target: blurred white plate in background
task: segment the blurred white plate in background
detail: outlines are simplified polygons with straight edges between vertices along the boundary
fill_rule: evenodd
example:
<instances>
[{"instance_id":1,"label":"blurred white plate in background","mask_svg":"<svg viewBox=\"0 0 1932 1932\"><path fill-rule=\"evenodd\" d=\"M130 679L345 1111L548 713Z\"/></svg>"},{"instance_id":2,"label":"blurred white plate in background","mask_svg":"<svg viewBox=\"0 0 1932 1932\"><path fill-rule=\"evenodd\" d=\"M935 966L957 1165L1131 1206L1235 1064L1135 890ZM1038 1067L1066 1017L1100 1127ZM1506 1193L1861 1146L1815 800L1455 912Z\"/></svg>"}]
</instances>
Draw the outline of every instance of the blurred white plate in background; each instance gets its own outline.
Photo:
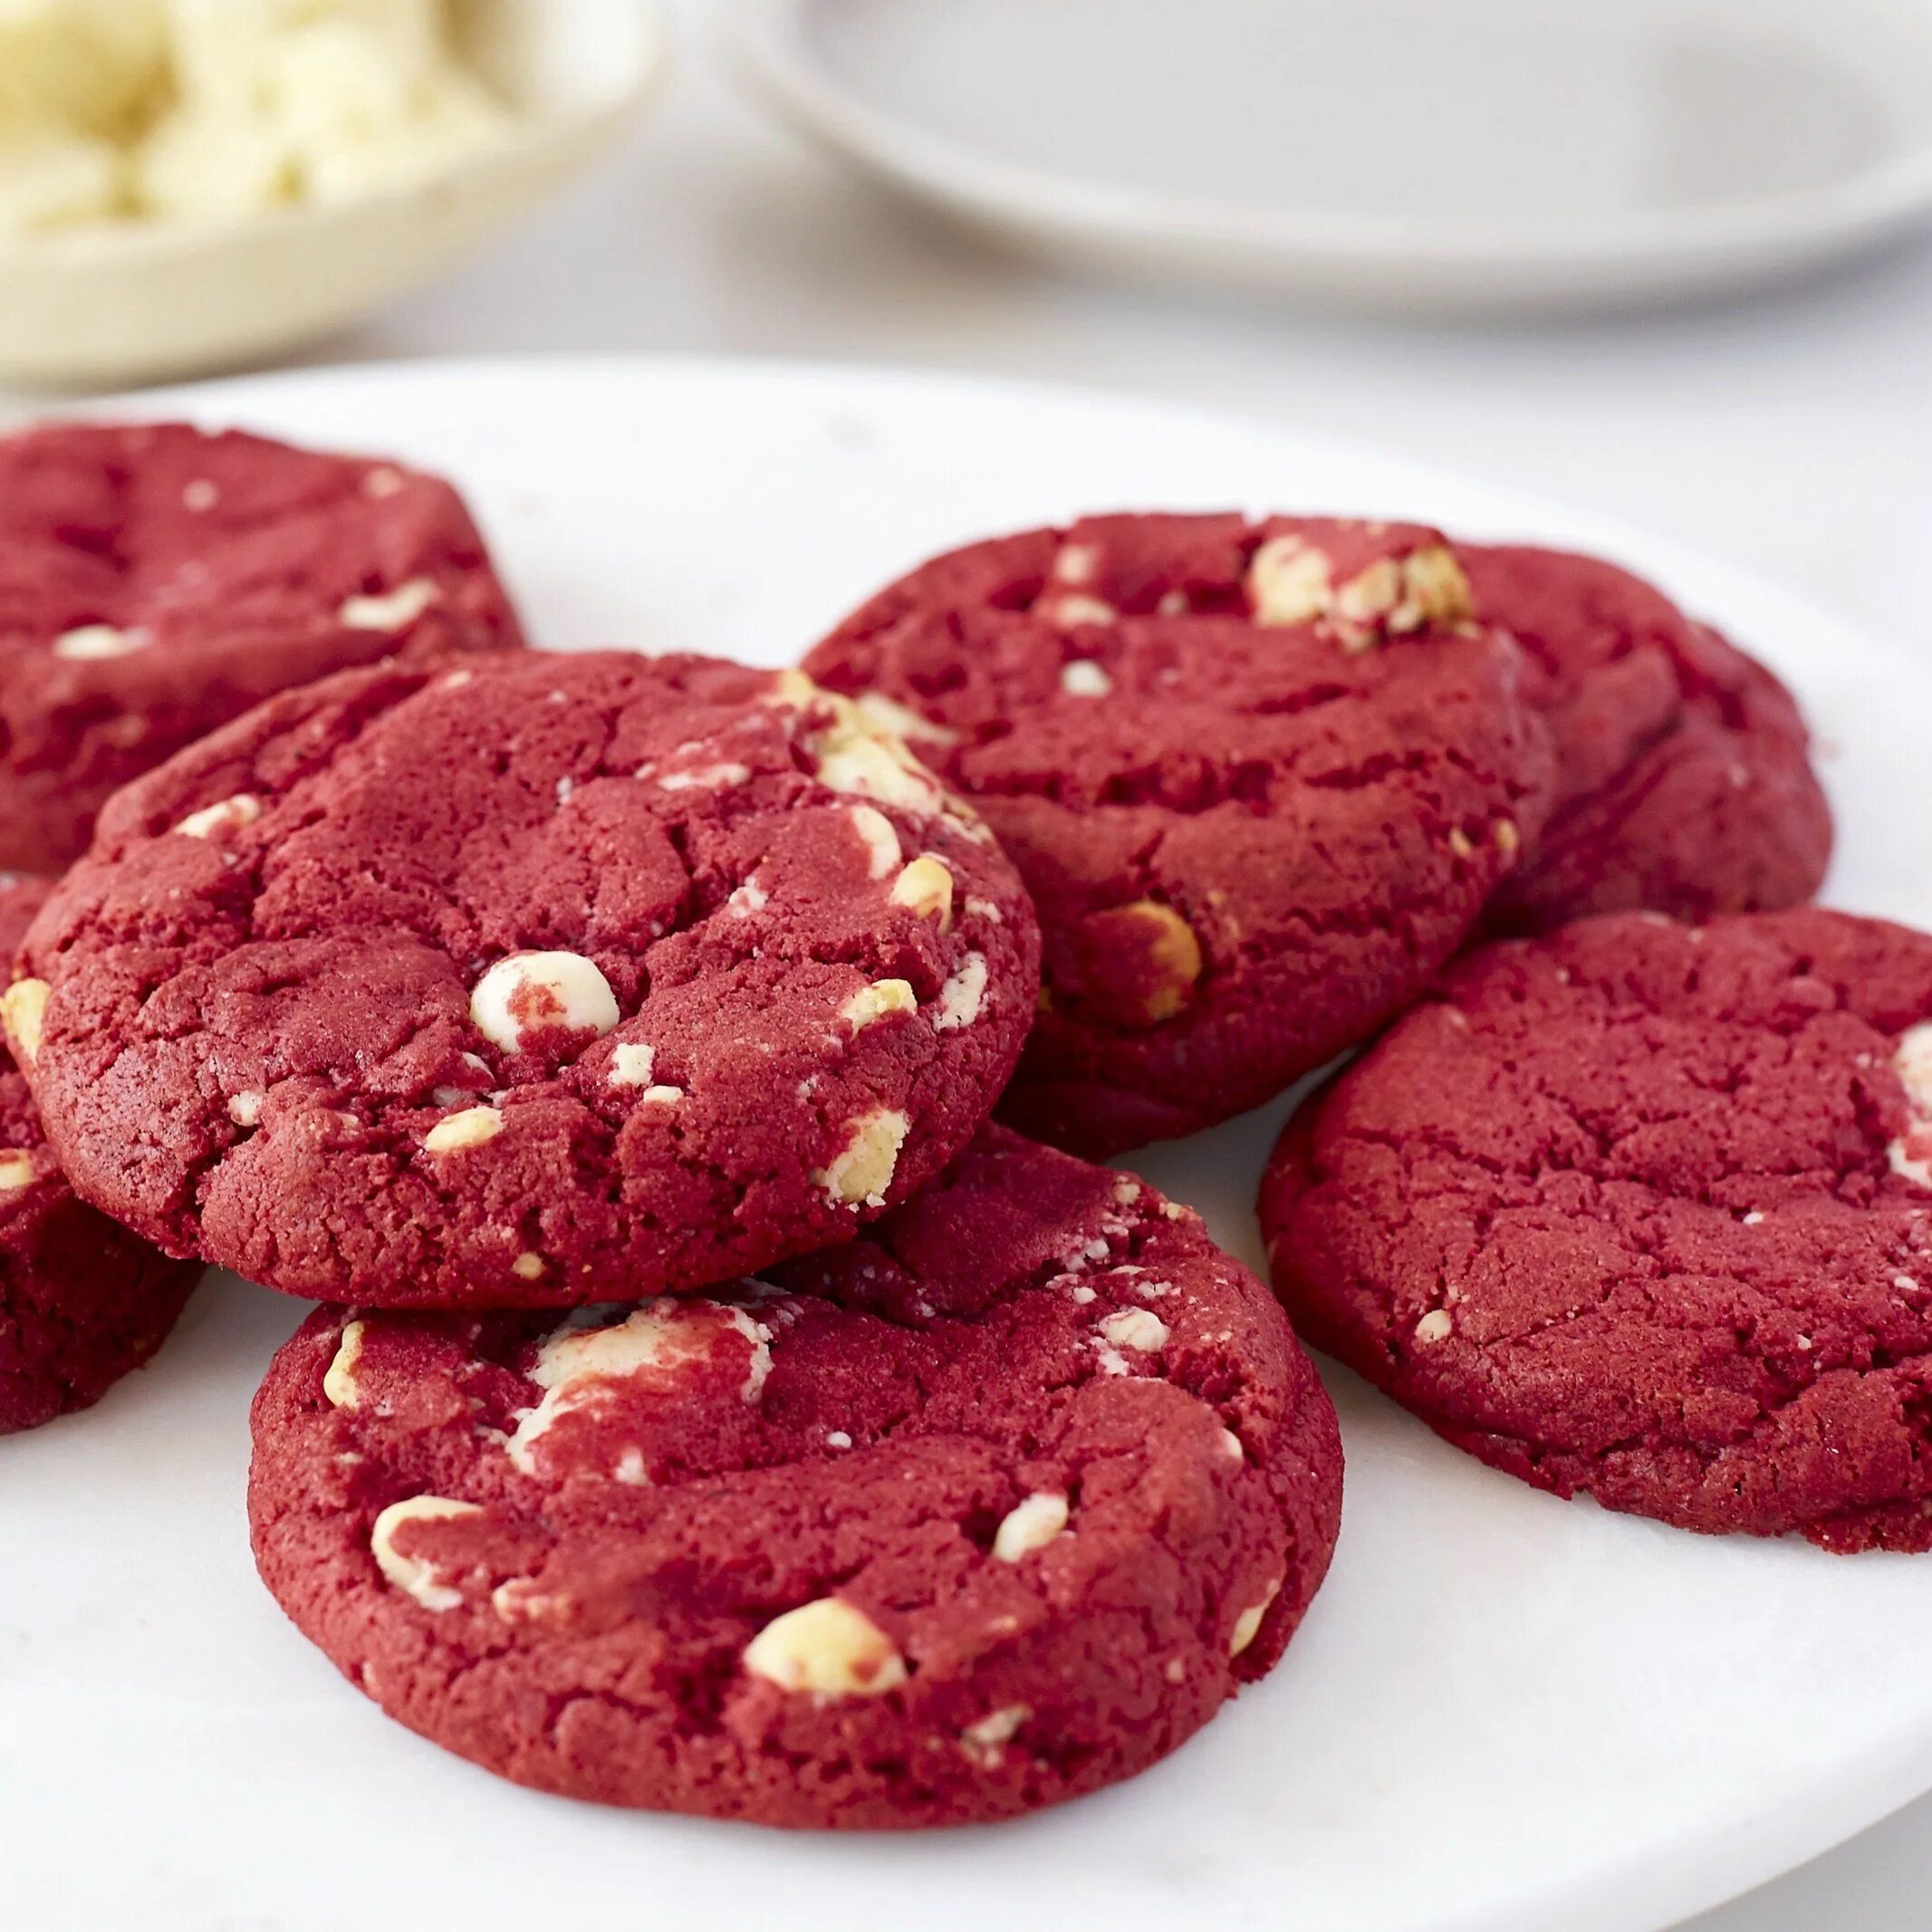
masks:
<instances>
[{"instance_id":1,"label":"blurred white plate in background","mask_svg":"<svg viewBox=\"0 0 1932 1932\"><path fill-rule=\"evenodd\" d=\"M244 1510L248 1399L300 1307L225 1277L209 1283L159 1358L91 1412L0 1444L0 1824L6 1852L2 1921L27 1932L463 1927L472 1932L563 1932L576 1925L720 1932L1647 1932L1802 1860L1932 1784L1932 1558L1834 1558L1799 1543L1701 1538L1540 1495L1461 1456L1336 1370L1349 1466L1337 1565L1281 1668L1151 1773L1081 1802L1006 1827L909 1836L792 1835L575 1805L504 1784L388 1722L286 1623L253 1573ZM1666 543L1545 502L1336 445L1097 395L846 370L620 361L438 364L273 378L139 399L139 408L399 455L447 471L471 495L542 641L703 650L780 666L876 584L943 544L1111 505L1351 508L1601 549L1656 575L1792 678L1822 735L1842 841L1831 892L1839 904L1932 921L1932 678L1778 591ZM1128 1163L1206 1213L1217 1239L1252 1264L1260 1259L1251 1201L1283 1105Z\"/></svg>"},{"instance_id":2,"label":"blurred white plate in background","mask_svg":"<svg viewBox=\"0 0 1932 1932\"><path fill-rule=\"evenodd\" d=\"M0 241L0 379L65 384L139 381L257 361L312 341L434 280L549 197L615 138L659 81L666 55L656 0L456 0L452 11L468 62L516 111L506 138L416 182L332 205L295 207L225 223L131 220Z\"/></svg>"},{"instance_id":3,"label":"blurred white plate in background","mask_svg":"<svg viewBox=\"0 0 1932 1932\"><path fill-rule=\"evenodd\" d=\"M1197 280L1259 284L1310 299L1413 314L1627 304L1771 278L1897 235L1932 216L1932 7L1923 0L713 0L747 72L800 128L891 184L1053 258L1139 273L1179 288Z\"/></svg>"}]
</instances>

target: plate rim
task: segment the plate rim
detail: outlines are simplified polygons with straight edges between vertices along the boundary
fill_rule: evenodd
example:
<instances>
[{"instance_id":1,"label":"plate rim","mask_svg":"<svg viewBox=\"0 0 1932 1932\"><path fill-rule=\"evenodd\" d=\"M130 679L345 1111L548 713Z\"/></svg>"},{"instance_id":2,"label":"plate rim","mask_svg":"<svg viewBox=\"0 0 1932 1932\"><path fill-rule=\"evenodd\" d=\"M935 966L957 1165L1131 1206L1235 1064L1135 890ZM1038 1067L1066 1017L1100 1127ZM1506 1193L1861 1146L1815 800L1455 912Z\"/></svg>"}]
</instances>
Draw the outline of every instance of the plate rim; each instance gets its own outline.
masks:
<instances>
[{"instance_id":1,"label":"plate rim","mask_svg":"<svg viewBox=\"0 0 1932 1932\"><path fill-rule=\"evenodd\" d=\"M845 90L806 50L799 31L812 0L712 0L713 28L744 80L802 131L878 175L983 224L1095 242L1125 255L1237 255L1366 273L1378 268L1575 274L1615 268L1708 269L1713 254L1734 258L1775 252L1812 255L1881 242L1932 218L1932 117L1919 124L1918 140L1879 164L1827 187L1790 190L1701 208L1620 216L1584 226L1553 217L1513 221L1427 223L1397 216L1348 216L1312 210L1276 213L1216 199L1120 187L991 155L962 141L929 131Z\"/></svg>"}]
</instances>

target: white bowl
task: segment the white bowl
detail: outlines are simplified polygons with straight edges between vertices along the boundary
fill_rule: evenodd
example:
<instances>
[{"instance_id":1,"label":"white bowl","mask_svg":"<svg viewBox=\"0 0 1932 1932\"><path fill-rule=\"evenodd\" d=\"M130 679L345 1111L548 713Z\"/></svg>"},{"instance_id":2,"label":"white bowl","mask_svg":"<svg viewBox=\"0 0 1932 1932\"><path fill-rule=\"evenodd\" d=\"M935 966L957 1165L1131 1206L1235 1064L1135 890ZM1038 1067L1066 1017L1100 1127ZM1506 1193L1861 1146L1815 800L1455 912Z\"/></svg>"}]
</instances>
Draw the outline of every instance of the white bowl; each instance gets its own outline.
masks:
<instances>
[{"instance_id":1,"label":"white bowl","mask_svg":"<svg viewBox=\"0 0 1932 1932\"><path fill-rule=\"evenodd\" d=\"M0 243L0 379L66 385L141 381L255 361L315 339L433 280L547 198L616 137L654 88L664 68L664 43L655 0L458 0L457 17L466 56L518 111L506 139L420 181L335 206L301 207L209 226L148 220L96 225Z\"/></svg>"}]
</instances>

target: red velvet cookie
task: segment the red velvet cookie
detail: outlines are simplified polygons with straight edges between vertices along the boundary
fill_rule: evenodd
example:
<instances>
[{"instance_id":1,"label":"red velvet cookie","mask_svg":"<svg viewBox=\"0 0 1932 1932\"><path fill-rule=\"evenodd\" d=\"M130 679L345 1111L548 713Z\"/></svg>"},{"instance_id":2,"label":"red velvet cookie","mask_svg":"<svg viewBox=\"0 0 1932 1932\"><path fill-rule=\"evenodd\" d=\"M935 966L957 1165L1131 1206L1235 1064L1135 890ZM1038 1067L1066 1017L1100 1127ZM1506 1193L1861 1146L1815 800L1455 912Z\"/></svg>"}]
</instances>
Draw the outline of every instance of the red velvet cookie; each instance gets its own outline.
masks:
<instances>
[{"instance_id":1,"label":"red velvet cookie","mask_svg":"<svg viewBox=\"0 0 1932 1932\"><path fill-rule=\"evenodd\" d=\"M260 1572L296 1625L391 1716L519 1783L607 1802L795 1826L922 1826L1001 1818L1093 1790L1152 1764L1276 1662L1327 1569L1339 1520L1341 1457L1333 1408L1267 1291L1208 1242L1195 1217L1135 1183L991 1129L933 1186L850 1244L718 1293L552 1318L317 1312L277 1357L255 1405L250 1509Z\"/></svg>"},{"instance_id":2,"label":"red velvet cookie","mask_svg":"<svg viewBox=\"0 0 1932 1932\"><path fill-rule=\"evenodd\" d=\"M169 1261L74 1197L48 1149L34 1103L11 1056L0 1048L0 1435L25 1429L95 1403L114 1382L146 1361L169 1332L200 1270ZM0 875L0 955L11 955L48 891L47 882Z\"/></svg>"},{"instance_id":3,"label":"red velvet cookie","mask_svg":"<svg viewBox=\"0 0 1932 1932\"><path fill-rule=\"evenodd\" d=\"M1259 1103L1399 1011L1461 942L1540 819L1546 747L1516 694L1519 658L1507 642L1460 625L1467 587L1440 538L1428 530L1306 520L1249 524L1235 516L1113 516L978 544L927 563L849 618L809 658L812 675L899 722L919 752L982 810L1033 890L1044 930L1047 1003L1002 1115L1043 1138L1093 1155L1197 1129Z\"/></svg>"},{"instance_id":4,"label":"red velvet cookie","mask_svg":"<svg viewBox=\"0 0 1932 1932\"><path fill-rule=\"evenodd\" d=\"M466 507L447 483L391 465L304 451L242 434L208 435L182 425L118 427L71 424L39 428L0 440L0 865L56 870L84 850L96 813L113 790L272 694L349 666L521 643L518 626Z\"/></svg>"},{"instance_id":5,"label":"red velvet cookie","mask_svg":"<svg viewBox=\"0 0 1932 1932\"><path fill-rule=\"evenodd\" d=\"M35 923L6 1005L53 1141L81 1192L174 1254L198 1254L284 1291L387 1305L555 1305L695 1287L841 1240L941 1168L980 1126L1014 1066L1037 997L1037 932L1023 889L984 829L890 738L803 678L691 658L505 653L453 669L349 672L272 701L116 796L93 846Z\"/></svg>"},{"instance_id":6,"label":"red velvet cookie","mask_svg":"<svg viewBox=\"0 0 1932 1932\"><path fill-rule=\"evenodd\" d=\"M1539 931L1591 913L1650 908L1689 918L1799 905L1816 893L1832 845L1830 810L1809 761L1809 735L1793 698L1767 669L1685 615L1655 587L1595 558L1524 548L1460 547L1479 618L1514 635L1531 664L1524 692L1549 724L1557 756L1556 803L1530 860L1504 883L1487 921L1495 931Z\"/></svg>"},{"instance_id":7,"label":"red velvet cookie","mask_svg":"<svg viewBox=\"0 0 1932 1932\"><path fill-rule=\"evenodd\" d=\"M1801 1533L1831 1550L1932 1549L1932 937L1831 911L1724 918L1699 930L1653 914L1615 915L1476 953L1290 1124L1264 1182L1261 1210L1278 1287L1299 1329L1477 1457L1541 1486L1705 1532Z\"/></svg>"}]
</instances>

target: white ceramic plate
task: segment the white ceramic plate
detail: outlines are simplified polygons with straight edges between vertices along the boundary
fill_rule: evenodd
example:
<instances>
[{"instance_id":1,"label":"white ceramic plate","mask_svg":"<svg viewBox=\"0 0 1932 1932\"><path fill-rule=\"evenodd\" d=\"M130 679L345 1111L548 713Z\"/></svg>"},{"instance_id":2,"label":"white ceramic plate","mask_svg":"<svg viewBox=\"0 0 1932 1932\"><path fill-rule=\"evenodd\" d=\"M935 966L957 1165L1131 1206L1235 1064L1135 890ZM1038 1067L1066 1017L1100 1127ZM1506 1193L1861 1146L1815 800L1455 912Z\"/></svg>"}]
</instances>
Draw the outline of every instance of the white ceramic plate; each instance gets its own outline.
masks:
<instances>
[{"instance_id":1,"label":"white ceramic plate","mask_svg":"<svg viewBox=\"0 0 1932 1932\"><path fill-rule=\"evenodd\" d=\"M418 182L334 205L298 207L226 223L134 222L93 225L0 243L0 377L35 383L94 384L200 372L263 359L319 337L436 279L548 198L618 136L660 79L666 57L654 0L454 0L466 55L517 112L506 139Z\"/></svg>"},{"instance_id":2,"label":"white ceramic plate","mask_svg":"<svg viewBox=\"0 0 1932 1932\"><path fill-rule=\"evenodd\" d=\"M1764 279L1893 236L1932 216L1932 12L1917 0L714 0L749 73L803 130L889 182L1052 258L1132 271L1183 290L1201 280L1253 284L1310 299L1411 313L1623 304Z\"/></svg>"},{"instance_id":3,"label":"white ceramic plate","mask_svg":"<svg viewBox=\"0 0 1932 1932\"><path fill-rule=\"evenodd\" d=\"M823 1932L1302 1927L1326 1932L1646 1932L1812 1855L1932 1783L1932 1560L1829 1557L1803 1546L1701 1539L1540 1495L1463 1457L1339 1374L1350 1464L1337 1566L1283 1665L1174 1758L1130 1784L1021 1824L910 1838L807 1838L577 1806L504 1785L389 1723L288 1626L253 1575L243 1514L249 1396L299 1309L232 1280L206 1288L159 1360L88 1414L0 1444L0 1918L32 1932L345 1932L402 1926L500 1932L593 1924ZM1189 413L1065 392L847 371L699 363L437 364L264 380L142 399L142 407L402 455L451 472L476 499L540 636L557 647L698 648L778 666L875 583L938 545L1095 506L1350 506L1604 548L1657 573L1795 679L1824 735L1844 839L1834 898L1893 915L1932 917L1932 678L1768 587L1587 516L1399 462ZM1132 1164L1206 1214L1234 1252L1258 1260L1250 1197L1281 1107Z\"/></svg>"}]
</instances>

